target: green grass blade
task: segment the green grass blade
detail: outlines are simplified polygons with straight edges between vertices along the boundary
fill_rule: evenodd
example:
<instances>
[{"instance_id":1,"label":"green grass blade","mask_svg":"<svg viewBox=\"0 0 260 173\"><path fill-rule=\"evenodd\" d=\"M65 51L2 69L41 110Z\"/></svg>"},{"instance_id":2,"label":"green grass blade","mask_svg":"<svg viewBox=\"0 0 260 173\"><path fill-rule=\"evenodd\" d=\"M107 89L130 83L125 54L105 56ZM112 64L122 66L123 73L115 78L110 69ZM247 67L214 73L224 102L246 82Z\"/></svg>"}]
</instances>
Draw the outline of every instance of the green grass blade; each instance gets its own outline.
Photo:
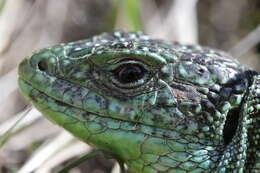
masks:
<instances>
[{"instance_id":1,"label":"green grass blade","mask_svg":"<svg viewBox=\"0 0 260 173\"><path fill-rule=\"evenodd\" d=\"M31 109L27 109L19 119L8 129L0 139L0 148L2 148L6 143L6 141L7 143L9 139L14 133L13 131L16 126L23 120Z\"/></svg>"},{"instance_id":2,"label":"green grass blade","mask_svg":"<svg viewBox=\"0 0 260 173\"><path fill-rule=\"evenodd\" d=\"M0 15L2 11L5 4L6 0L0 0Z\"/></svg>"},{"instance_id":3,"label":"green grass blade","mask_svg":"<svg viewBox=\"0 0 260 173\"><path fill-rule=\"evenodd\" d=\"M128 18L130 22L131 26L131 29L135 31L142 30L141 13L140 14L141 6L141 1L137 0L126 0L125 3L125 7L127 12Z\"/></svg>"},{"instance_id":4,"label":"green grass blade","mask_svg":"<svg viewBox=\"0 0 260 173\"><path fill-rule=\"evenodd\" d=\"M142 8L140 7L141 3L139 0L113 0L112 3L109 14L107 18L107 22L106 25L109 31L110 30L117 29L121 29L123 28L127 30L133 31L137 31L142 30L142 26L140 10Z\"/></svg>"}]
</instances>

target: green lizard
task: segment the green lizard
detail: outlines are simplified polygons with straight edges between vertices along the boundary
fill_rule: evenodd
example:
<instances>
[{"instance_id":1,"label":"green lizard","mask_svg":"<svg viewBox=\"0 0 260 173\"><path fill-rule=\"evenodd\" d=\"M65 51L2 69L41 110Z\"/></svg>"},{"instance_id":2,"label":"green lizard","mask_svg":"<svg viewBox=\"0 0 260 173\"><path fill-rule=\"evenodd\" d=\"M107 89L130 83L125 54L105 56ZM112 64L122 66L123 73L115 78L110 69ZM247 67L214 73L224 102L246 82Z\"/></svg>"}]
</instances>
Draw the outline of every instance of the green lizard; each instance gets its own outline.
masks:
<instances>
[{"instance_id":1,"label":"green lizard","mask_svg":"<svg viewBox=\"0 0 260 173\"><path fill-rule=\"evenodd\" d=\"M52 121L64 128L83 141L96 147L113 153L127 164L130 170L139 173L154 173L158 172L179 173L189 172L194 173L204 172L221 173L255 173L260 172L260 137L259 133L260 121L260 74L240 64L234 60L226 53L197 45L188 45L153 39L139 32L130 32L116 31L112 33L106 33L84 40L58 45L38 51L29 58L24 59L19 66L19 85L22 93L32 101L33 105Z\"/></svg>"}]
</instances>

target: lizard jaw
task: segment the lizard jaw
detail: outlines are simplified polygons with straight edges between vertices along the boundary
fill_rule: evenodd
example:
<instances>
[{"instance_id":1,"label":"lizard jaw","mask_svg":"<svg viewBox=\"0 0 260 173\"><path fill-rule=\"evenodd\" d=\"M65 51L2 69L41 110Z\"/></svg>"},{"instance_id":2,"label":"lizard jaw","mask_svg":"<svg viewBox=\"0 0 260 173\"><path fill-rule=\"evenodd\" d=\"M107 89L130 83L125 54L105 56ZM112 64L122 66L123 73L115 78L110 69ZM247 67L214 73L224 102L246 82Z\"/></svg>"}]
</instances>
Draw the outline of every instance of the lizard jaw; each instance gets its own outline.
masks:
<instances>
[{"instance_id":1,"label":"lizard jaw","mask_svg":"<svg viewBox=\"0 0 260 173\"><path fill-rule=\"evenodd\" d=\"M90 112L86 112L83 110L61 102L53 98L34 88L24 80L20 78L19 81L20 88L23 94L31 99L35 107L41 111L48 119L61 126L83 141L100 149L108 151L113 151L116 157L128 164L133 170L142 171L139 169L153 169L142 165L146 162L145 157L148 156L161 157L166 159L166 165L168 160L172 160L177 164L181 164L183 160L199 160L202 165L205 162L207 168L213 163L207 161L212 155L216 155L216 147L204 145L199 145L189 137L185 138L183 135L171 130L167 130L141 124L99 116ZM171 168L174 170L179 168Z\"/></svg>"},{"instance_id":2,"label":"lizard jaw","mask_svg":"<svg viewBox=\"0 0 260 173\"><path fill-rule=\"evenodd\" d=\"M169 130L148 125L141 124L136 122L127 121L110 117L105 116L101 114L95 112L87 111L83 109L67 103L65 103L60 100L56 98L51 97L40 90L33 87L30 83L20 77L18 80L21 92L25 97L32 101L33 105L37 108L52 121L57 124L64 127L64 125L69 124L75 121L69 121L61 120L63 121L57 120L66 114L66 117L71 117L72 119L82 121L82 122L87 120L94 121L97 119L100 119L100 121L105 120L118 122L118 124L127 123L128 129L136 130L136 128L143 126L143 130L142 133L148 134L157 138L163 138L174 139L181 138L181 134L175 133L171 130ZM74 109L74 112L66 112L67 109ZM155 130L148 133L148 129L153 129ZM49 114L49 111L54 112Z\"/></svg>"}]
</instances>

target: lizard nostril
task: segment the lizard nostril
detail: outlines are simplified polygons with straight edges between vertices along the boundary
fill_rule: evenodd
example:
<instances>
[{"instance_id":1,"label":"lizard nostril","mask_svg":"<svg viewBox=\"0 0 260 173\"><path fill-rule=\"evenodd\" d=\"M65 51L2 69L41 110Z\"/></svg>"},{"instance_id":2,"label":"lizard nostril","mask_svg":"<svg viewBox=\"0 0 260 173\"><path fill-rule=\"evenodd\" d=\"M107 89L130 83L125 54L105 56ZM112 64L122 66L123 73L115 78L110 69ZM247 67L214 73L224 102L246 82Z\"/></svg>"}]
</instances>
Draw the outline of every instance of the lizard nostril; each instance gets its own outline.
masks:
<instances>
[{"instance_id":1,"label":"lizard nostril","mask_svg":"<svg viewBox=\"0 0 260 173\"><path fill-rule=\"evenodd\" d=\"M41 60L38 64L38 69L42 71L46 71L48 67L48 64L46 59Z\"/></svg>"}]
</instances>

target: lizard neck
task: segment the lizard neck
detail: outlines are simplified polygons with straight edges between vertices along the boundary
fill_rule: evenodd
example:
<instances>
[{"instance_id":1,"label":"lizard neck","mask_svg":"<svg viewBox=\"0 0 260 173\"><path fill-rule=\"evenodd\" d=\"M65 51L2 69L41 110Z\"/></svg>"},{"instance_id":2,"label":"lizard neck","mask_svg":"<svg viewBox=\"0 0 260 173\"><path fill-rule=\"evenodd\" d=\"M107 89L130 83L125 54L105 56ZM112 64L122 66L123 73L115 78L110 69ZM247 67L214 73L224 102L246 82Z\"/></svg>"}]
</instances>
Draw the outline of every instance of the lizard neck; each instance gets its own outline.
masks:
<instances>
[{"instance_id":1,"label":"lizard neck","mask_svg":"<svg viewBox=\"0 0 260 173\"><path fill-rule=\"evenodd\" d=\"M259 99L260 95L260 75L256 75L255 73L249 73L249 79L252 79L251 84L246 95L240 112L239 119L239 124L232 142L227 146L222 156L218 169L219 172L250 172L257 173L260 169L260 146L259 148L260 142L259 138L260 120L260 103ZM229 164L231 163L237 163L235 164Z\"/></svg>"},{"instance_id":2,"label":"lizard neck","mask_svg":"<svg viewBox=\"0 0 260 173\"><path fill-rule=\"evenodd\" d=\"M249 79L251 79L251 84L244 99L244 101L241 106L241 110L237 116L239 117L239 123L232 141L225 147L224 151L217 168L217 172L258 172L260 169L260 146L259 148L260 143L259 139L260 119L260 103L259 99L260 95L260 75L257 75L254 73L249 72ZM235 165L230 163L238 163Z\"/></svg>"},{"instance_id":3,"label":"lizard neck","mask_svg":"<svg viewBox=\"0 0 260 173\"><path fill-rule=\"evenodd\" d=\"M222 156L219 158L220 160L216 169L216 173L236 172L243 172L245 168L245 164L247 161L248 140L248 128L247 130L248 122L248 117L245 113L246 110L243 110L243 111L239 113L239 122L241 122L237 127L236 132L231 142L224 148ZM238 163L235 165L231 163L233 163Z\"/></svg>"},{"instance_id":4,"label":"lizard neck","mask_svg":"<svg viewBox=\"0 0 260 173\"><path fill-rule=\"evenodd\" d=\"M245 104L244 108L248 117L247 133L248 137L248 144L247 157L246 164L245 166L246 170L250 170L251 172L255 173L260 171L260 138L259 134L260 130L260 83L260 74L253 76L253 81L251 87L249 88L249 92L247 100L244 104Z\"/></svg>"}]
</instances>

